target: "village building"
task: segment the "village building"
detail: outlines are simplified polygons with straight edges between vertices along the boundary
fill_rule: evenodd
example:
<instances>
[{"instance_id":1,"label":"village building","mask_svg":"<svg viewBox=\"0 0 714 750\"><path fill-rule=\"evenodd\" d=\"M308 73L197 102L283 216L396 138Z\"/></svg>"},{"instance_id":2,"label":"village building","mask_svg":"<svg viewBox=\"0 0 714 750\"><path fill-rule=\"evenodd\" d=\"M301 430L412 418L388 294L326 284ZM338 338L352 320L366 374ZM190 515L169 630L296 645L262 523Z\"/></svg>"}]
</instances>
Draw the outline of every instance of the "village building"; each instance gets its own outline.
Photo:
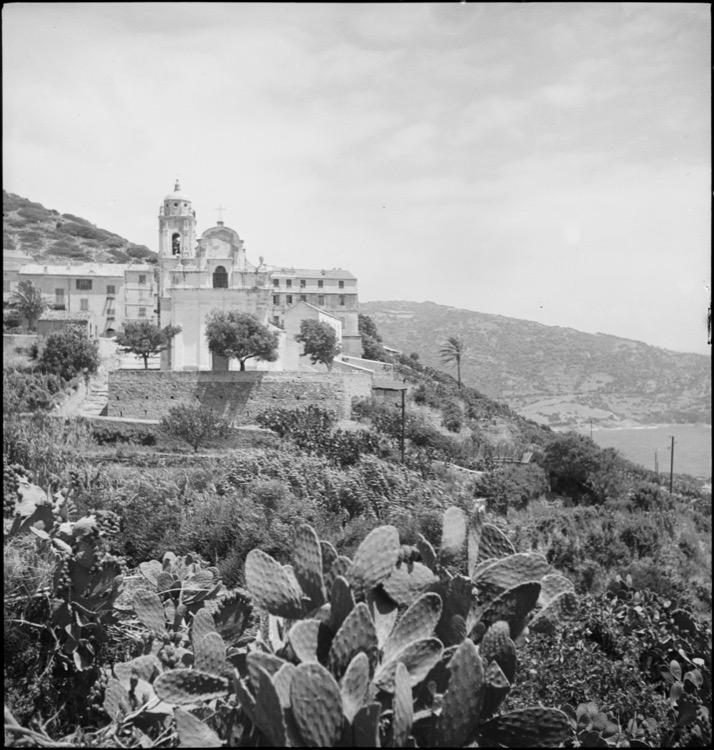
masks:
<instances>
[{"instance_id":1,"label":"village building","mask_svg":"<svg viewBox=\"0 0 714 750\"><path fill-rule=\"evenodd\" d=\"M271 370L320 369L299 356L303 348L294 340L303 319L323 320L335 328L344 353L360 356L362 349L358 326L357 280L350 272L342 269L316 270L268 266L260 256L256 265L248 259L243 241L235 230L225 226L222 220L197 237L195 209L177 181L173 192L165 197L159 211L159 236L158 305L160 326L180 326L181 330L163 356L161 369L225 371L238 368L239 364L209 352L205 332L207 315L213 310L237 310L253 314L279 337L278 358L274 363L248 360L247 369Z\"/></svg>"},{"instance_id":2,"label":"village building","mask_svg":"<svg viewBox=\"0 0 714 750\"><path fill-rule=\"evenodd\" d=\"M122 264L100 263L65 264L60 265L30 263L22 266L17 273L18 282L28 280L41 291L49 306L56 311L63 311L70 314L79 313L91 313L95 323L93 328L99 336L112 337L118 332L125 321L146 319L156 322L156 288L154 267L147 264Z\"/></svg>"}]
</instances>

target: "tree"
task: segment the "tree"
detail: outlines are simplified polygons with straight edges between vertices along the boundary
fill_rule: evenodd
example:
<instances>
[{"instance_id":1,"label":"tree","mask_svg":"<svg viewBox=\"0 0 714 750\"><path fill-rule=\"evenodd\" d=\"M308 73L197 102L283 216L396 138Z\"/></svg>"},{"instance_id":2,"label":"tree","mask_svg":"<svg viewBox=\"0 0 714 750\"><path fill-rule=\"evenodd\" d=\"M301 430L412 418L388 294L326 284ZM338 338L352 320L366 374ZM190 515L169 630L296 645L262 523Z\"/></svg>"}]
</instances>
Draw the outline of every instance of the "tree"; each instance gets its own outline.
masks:
<instances>
[{"instance_id":1,"label":"tree","mask_svg":"<svg viewBox=\"0 0 714 750\"><path fill-rule=\"evenodd\" d=\"M46 309L47 305L40 289L34 286L30 280L24 280L19 282L18 287L12 294L10 300L10 305L16 309L28 322L28 327L31 332L36 330L37 322L42 313Z\"/></svg>"},{"instance_id":2,"label":"tree","mask_svg":"<svg viewBox=\"0 0 714 750\"><path fill-rule=\"evenodd\" d=\"M457 376L458 386L461 387L461 360L466 347L462 339L455 336L447 338L447 342L440 350L441 362L445 364L455 362L457 367Z\"/></svg>"},{"instance_id":3,"label":"tree","mask_svg":"<svg viewBox=\"0 0 714 750\"><path fill-rule=\"evenodd\" d=\"M201 444L214 438L227 436L230 430L230 421L220 416L213 410L202 405L192 405L180 404L170 409L168 415L162 418L161 423L162 429L172 436L183 440L191 445L196 452Z\"/></svg>"},{"instance_id":4,"label":"tree","mask_svg":"<svg viewBox=\"0 0 714 750\"><path fill-rule=\"evenodd\" d=\"M341 347L334 329L329 324L315 320L302 320L300 333L295 337L296 341L304 344L304 351L301 356L310 355L311 364L320 363L327 365L328 372L332 369L334 358L341 352Z\"/></svg>"},{"instance_id":5,"label":"tree","mask_svg":"<svg viewBox=\"0 0 714 750\"><path fill-rule=\"evenodd\" d=\"M116 342L122 350L143 358L145 369L148 369L148 357L159 353L169 347L172 339L183 329L179 326L167 326L162 329L148 320L128 321L123 323L123 331L116 336Z\"/></svg>"},{"instance_id":6,"label":"tree","mask_svg":"<svg viewBox=\"0 0 714 750\"><path fill-rule=\"evenodd\" d=\"M245 362L251 358L271 362L277 359L278 336L260 323L256 316L235 310L225 312L218 310L212 310L207 317L206 334L210 351L221 356L236 359L240 362L240 370L245 372Z\"/></svg>"},{"instance_id":7,"label":"tree","mask_svg":"<svg viewBox=\"0 0 714 750\"><path fill-rule=\"evenodd\" d=\"M376 325L370 317L363 314L358 314L358 329L362 339L363 357L375 361L387 361L388 358L382 344L382 338L379 334Z\"/></svg>"},{"instance_id":8,"label":"tree","mask_svg":"<svg viewBox=\"0 0 714 750\"><path fill-rule=\"evenodd\" d=\"M41 371L47 373L54 373L66 380L70 380L83 370L89 373L95 373L99 367L100 359L97 341L89 339L86 333L76 326L69 326L61 330L53 332L48 335L41 353L38 358L38 366Z\"/></svg>"}]
</instances>

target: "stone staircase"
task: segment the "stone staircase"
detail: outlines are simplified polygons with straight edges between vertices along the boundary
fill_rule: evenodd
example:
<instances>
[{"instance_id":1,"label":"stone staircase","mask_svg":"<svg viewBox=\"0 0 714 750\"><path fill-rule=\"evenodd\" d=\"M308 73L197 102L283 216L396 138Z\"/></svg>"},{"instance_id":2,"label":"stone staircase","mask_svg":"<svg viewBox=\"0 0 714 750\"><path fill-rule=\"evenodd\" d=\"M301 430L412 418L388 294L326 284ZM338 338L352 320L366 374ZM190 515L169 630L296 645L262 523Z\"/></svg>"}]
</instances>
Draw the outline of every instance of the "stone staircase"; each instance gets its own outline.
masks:
<instances>
[{"instance_id":1,"label":"stone staircase","mask_svg":"<svg viewBox=\"0 0 714 750\"><path fill-rule=\"evenodd\" d=\"M88 417L99 416L105 416L108 403L108 371L102 368L92 379L87 396L79 406L76 412L76 416Z\"/></svg>"}]
</instances>

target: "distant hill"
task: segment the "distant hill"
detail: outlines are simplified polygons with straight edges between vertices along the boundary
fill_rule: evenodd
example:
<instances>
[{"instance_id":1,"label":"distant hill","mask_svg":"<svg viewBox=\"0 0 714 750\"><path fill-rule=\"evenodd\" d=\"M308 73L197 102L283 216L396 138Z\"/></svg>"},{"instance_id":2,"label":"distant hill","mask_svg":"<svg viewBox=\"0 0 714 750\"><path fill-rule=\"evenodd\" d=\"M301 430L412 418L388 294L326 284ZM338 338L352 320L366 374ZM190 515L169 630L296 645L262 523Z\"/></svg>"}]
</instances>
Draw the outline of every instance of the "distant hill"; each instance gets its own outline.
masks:
<instances>
[{"instance_id":1,"label":"distant hill","mask_svg":"<svg viewBox=\"0 0 714 750\"><path fill-rule=\"evenodd\" d=\"M543 325L539 323L455 308L428 302L380 301L360 304L360 311L374 321L385 344L408 355L416 351L423 363L455 374L455 368L440 363L438 351L449 335L463 337L467 347L462 365L462 382L494 398L502 400L521 415L555 428L584 426L590 423L608 427L674 423L711 423L711 387L710 356L672 352L639 342L603 334L589 334L566 328Z\"/></svg>"},{"instance_id":2,"label":"distant hill","mask_svg":"<svg viewBox=\"0 0 714 750\"><path fill-rule=\"evenodd\" d=\"M23 259L54 263L95 261L102 262L128 263L134 261L154 263L158 260L157 254L145 246L135 244L116 234L100 228L80 217L46 208L42 205L3 190L3 258Z\"/></svg>"}]
</instances>

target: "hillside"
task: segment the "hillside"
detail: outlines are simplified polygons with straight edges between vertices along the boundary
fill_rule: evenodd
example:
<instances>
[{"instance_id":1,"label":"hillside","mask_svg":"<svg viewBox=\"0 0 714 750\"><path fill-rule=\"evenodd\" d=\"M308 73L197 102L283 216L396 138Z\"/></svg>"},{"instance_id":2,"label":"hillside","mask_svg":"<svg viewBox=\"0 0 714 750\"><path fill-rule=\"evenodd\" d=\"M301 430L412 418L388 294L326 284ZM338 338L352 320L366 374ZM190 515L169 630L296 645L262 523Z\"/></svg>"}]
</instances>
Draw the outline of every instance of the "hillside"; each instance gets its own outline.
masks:
<instances>
[{"instance_id":1,"label":"hillside","mask_svg":"<svg viewBox=\"0 0 714 750\"><path fill-rule=\"evenodd\" d=\"M97 227L85 219L66 213L62 213L3 190L3 259L22 259L55 263L96 261L101 262L127 263L133 261L156 262L158 255L145 246L134 244L114 233Z\"/></svg>"},{"instance_id":2,"label":"hillside","mask_svg":"<svg viewBox=\"0 0 714 750\"><path fill-rule=\"evenodd\" d=\"M523 416L556 428L593 424L610 427L670 423L711 423L711 391L710 358L703 355L672 352L635 341L602 334L587 334L568 328L548 326L533 322L449 307L429 302L380 301L360 304L360 311L374 321L385 344L408 354L416 351L424 364L455 372L455 368L440 364L438 350L450 335L462 337L467 347L462 364L462 381L486 394L501 399Z\"/></svg>"}]
</instances>

